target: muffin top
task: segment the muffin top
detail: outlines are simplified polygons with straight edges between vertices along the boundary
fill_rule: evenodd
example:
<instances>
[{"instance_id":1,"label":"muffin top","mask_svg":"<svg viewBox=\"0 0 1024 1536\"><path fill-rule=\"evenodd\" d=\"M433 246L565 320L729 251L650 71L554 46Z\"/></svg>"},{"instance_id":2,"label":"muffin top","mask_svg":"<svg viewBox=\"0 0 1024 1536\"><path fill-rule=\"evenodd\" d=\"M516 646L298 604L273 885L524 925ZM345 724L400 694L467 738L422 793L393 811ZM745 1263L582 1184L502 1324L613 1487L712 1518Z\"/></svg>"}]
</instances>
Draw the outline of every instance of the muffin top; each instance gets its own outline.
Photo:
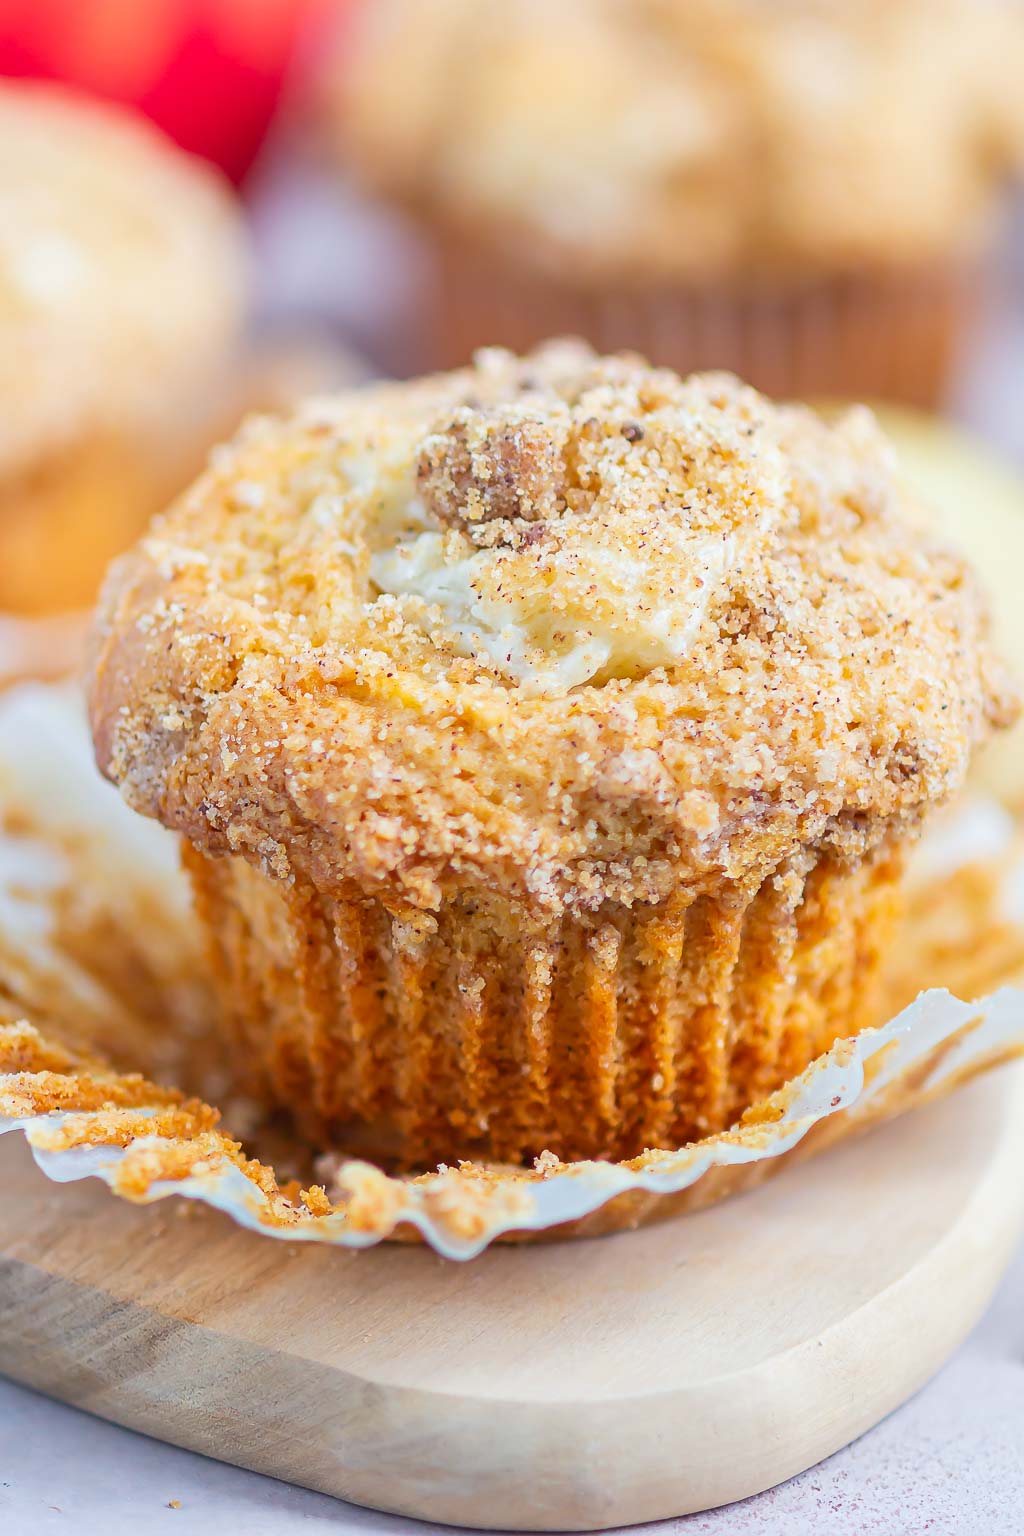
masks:
<instances>
[{"instance_id":1,"label":"muffin top","mask_svg":"<svg viewBox=\"0 0 1024 1536\"><path fill-rule=\"evenodd\" d=\"M973 744L1015 713L1012 692L989 651L982 606L963 562L932 543L907 506L872 415L858 408L830 426L803 407L777 407L730 377L654 371L632 355L600 359L579 343L555 343L524 359L489 350L463 371L311 401L289 420L253 419L110 576L101 609L91 707L99 764L135 805L211 851L234 850L286 878L295 869L325 889L348 885L421 908L480 885L547 909L656 899L678 885L760 880L807 844L858 853L960 785Z\"/></svg>"},{"instance_id":2,"label":"muffin top","mask_svg":"<svg viewBox=\"0 0 1024 1536\"><path fill-rule=\"evenodd\" d=\"M558 0L431 0L374 0L365 4L337 62L331 96L341 149L364 180L417 206L435 220L515 253L520 260L597 281L845 269L939 258L980 237L999 186L1024 153L1024 16L1018 0Z\"/></svg>"},{"instance_id":3,"label":"muffin top","mask_svg":"<svg viewBox=\"0 0 1024 1536\"><path fill-rule=\"evenodd\" d=\"M7 80L0 83L0 475L15 475L83 433L135 425L182 401L184 394L221 356L239 328L246 284L242 224L227 187L213 170L183 154L140 118L51 86Z\"/></svg>"}]
</instances>

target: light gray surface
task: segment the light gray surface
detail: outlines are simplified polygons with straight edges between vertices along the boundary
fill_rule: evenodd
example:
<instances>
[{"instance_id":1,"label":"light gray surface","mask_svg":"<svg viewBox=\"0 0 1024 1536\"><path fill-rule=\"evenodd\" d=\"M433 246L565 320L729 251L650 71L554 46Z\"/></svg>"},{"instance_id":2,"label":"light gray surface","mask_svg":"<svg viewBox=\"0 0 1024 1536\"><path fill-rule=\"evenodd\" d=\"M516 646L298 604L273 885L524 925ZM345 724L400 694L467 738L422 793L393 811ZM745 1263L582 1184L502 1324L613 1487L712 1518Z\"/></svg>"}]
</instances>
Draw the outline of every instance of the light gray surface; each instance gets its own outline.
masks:
<instances>
[{"instance_id":1,"label":"light gray surface","mask_svg":"<svg viewBox=\"0 0 1024 1536\"><path fill-rule=\"evenodd\" d=\"M836 1536L1018 1536L1024 1525L1024 1254L1022 1250L983 1323L937 1378L906 1406L852 1446L776 1490L727 1509L643 1528L660 1536L802 1536L825 1530ZM115 1427L0 1380L0 1531L5 1536L29 1536L52 1530L83 1536L111 1536L111 1532L179 1532L183 1536L285 1536L316 1530L344 1533L423 1533L435 1528L359 1509L188 1453Z\"/></svg>"}]
</instances>

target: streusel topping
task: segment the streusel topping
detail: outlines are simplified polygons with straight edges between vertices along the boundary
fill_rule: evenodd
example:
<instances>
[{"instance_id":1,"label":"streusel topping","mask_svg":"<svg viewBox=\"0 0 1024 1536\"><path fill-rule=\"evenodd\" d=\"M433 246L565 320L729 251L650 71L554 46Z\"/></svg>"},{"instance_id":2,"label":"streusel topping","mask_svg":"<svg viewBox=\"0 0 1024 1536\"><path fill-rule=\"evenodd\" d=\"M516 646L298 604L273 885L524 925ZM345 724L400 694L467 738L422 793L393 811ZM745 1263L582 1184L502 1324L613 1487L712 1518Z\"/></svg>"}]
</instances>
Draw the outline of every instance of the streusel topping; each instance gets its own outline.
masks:
<instances>
[{"instance_id":1,"label":"streusel topping","mask_svg":"<svg viewBox=\"0 0 1024 1536\"><path fill-rule=\"evenodd\" d=\"M679 377L629 356L600 359L579 344L556 343L523 360L492 350L461 372L311 401L289 421L253 420L112 574L102 611L92 711L100 764L139 809L181 829L202 847L241 852L286 876L295 868L322 885L390 889L421 908L479 882L549 906L656 899L680 881L760 879L798 847L828 842L859 851L960 786L973 745L1014 713L1013 693L989 651L982 605L962 560L932 544L908 505L873 417L857 408L831 426L803 407L777 407L728 376Z\"/></svg>"},{"instance_id":2,"label":"streusel topping","mask_svg":"<svg viewBox=\"0 0 1024 1536\"><path fill-rule=\"evenodd\" d=\"M1024 21L1017 0L557 0L430 0L373 0L346 35L336 67L340 149L366 181L473 235L579 280L660 276L708 277L795 268L830 271L873 262L920 261L958 250L988 212L997 189L1024 154L1024 108L1019 87L1024 61Z\"/></svg>"}]
</instances>

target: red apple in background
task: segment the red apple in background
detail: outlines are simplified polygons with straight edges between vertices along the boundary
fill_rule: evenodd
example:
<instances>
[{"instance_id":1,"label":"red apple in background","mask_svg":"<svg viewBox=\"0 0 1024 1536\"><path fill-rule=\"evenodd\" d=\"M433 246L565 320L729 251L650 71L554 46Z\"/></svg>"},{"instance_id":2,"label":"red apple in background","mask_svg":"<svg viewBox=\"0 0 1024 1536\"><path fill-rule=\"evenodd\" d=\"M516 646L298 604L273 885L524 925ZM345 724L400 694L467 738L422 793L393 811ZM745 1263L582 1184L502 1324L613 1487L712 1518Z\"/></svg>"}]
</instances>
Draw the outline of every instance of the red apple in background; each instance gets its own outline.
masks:
<instances>
[{"instance_id":1,"label":"red apple in background","mask_svg":"<svg viewBox=\"0 0 1024 1536\"><path fill-rule=\"evenodd\" d=\"M339 0L0 0L0 74L51 78L139 108L184 148L216 162L237 182L244 176L260 147L280 99L285 77L303 31L339 8Z\"/></svg>"}]
</instances>

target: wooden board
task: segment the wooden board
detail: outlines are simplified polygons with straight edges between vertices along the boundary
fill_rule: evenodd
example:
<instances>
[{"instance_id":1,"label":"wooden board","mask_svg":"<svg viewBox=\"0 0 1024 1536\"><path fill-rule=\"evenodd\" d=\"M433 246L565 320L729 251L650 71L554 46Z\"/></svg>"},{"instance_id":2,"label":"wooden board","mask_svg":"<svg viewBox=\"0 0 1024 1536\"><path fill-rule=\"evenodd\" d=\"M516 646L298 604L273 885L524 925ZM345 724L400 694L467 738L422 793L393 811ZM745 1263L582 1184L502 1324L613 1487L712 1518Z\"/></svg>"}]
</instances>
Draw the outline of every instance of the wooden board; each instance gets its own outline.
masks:
<instances>
[{"instance_id":1,"label":"wooden board","mask_svg":"<svg viewBox=\"0 0 1024 1536\"><path fill-rule=\"evenodd\" d=\"M703 1214L598 1241L493 1250L465 1267L401 1245L359 1254L276 1242L237 1230L223 1217L174 1202L139 1209L115 1201L98 1183L54 1187L35 1168L20 1136L0 1139L0 1370L80 1407L206 1454L382 1509L464 1525L518 1529L588 1529L671 1516L731 1501L773 1485L843 1446L903 1401L934 1372L981 1314L1024 1225L1024 1068L1012 1068Z\"/></svg>"}]
</instances>

